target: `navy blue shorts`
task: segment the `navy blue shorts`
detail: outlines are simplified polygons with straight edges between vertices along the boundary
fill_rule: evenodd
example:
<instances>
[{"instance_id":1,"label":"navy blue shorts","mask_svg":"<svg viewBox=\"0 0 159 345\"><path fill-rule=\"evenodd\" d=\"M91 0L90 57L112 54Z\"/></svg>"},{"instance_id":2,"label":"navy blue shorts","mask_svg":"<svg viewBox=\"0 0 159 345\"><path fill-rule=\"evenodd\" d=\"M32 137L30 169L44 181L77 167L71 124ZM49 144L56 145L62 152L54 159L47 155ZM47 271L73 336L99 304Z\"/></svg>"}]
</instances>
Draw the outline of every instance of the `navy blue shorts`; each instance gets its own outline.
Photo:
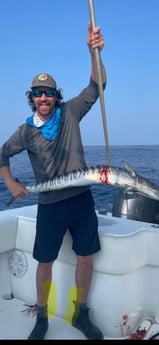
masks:
<instances>
[{"instance_id":1,"label":"navy blue shorts","mask_svg":"<svg viewBox=\"0 0 159 345\"><path fill-rule=\"evenodd\" d=\"M50 204L38 204L37 223L36 234L33 252L33 256L37 261L45 263L53 261L57 258L64 236L67 230L69 230L72 237L72 248L78 256L84 256L91 255L100 250L100 242L98 232L98 219L95 211L93 198L90 190L74 197L58 202Z\"/></svg>"}]
</instances>

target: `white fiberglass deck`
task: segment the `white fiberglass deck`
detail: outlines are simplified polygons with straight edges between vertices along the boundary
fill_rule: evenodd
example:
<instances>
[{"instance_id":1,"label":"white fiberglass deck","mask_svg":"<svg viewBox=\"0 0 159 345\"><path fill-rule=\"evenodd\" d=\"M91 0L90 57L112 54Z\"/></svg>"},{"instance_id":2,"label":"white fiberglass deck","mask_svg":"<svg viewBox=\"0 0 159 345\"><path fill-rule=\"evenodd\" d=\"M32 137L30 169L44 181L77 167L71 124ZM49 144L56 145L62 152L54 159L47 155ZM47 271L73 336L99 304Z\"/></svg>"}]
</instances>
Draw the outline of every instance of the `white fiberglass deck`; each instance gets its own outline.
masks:
<instances>
[{"instance_id":1,"label":"white fiberglass deck","mask_svg":"<svg viewBox=\"0 0 159 345\"><path fill-rule=\"evenodd\" d=\"M17 339L22 339L26 340L33 328L35 323L36 317L26 313L22 312L24 310L28 308L24 304L24 302L14 298L10 300L4 300L3 297L0 301L0 340L5 339L10 339L12 340ZM76 329L70 324L59 318L55 317L49 317L49 328L45 337L45 339L65 339L63 340L72 339L86 339L84 335L80 331Z\"/></svg>"}]
</instances>

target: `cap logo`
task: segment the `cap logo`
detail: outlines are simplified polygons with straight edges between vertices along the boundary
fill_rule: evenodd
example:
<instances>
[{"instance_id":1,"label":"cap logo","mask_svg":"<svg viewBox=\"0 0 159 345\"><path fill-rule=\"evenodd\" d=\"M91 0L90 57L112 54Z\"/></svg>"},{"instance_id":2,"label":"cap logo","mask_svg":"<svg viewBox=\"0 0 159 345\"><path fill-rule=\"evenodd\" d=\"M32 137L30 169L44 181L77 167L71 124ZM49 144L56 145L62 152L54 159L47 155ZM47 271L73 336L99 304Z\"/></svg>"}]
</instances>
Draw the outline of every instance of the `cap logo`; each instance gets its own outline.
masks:
<instances>
[{"instance_id":1,"label":"cap logo","mask_svg":"<svg viewBox=\"0 0 159 345\"><path fill-rule=\"evenodd\" d=\"M46 74L40 74L38 77L39 82L40 81L44 81L48 80L48 75Z\"/></svg>"}]
</instances>

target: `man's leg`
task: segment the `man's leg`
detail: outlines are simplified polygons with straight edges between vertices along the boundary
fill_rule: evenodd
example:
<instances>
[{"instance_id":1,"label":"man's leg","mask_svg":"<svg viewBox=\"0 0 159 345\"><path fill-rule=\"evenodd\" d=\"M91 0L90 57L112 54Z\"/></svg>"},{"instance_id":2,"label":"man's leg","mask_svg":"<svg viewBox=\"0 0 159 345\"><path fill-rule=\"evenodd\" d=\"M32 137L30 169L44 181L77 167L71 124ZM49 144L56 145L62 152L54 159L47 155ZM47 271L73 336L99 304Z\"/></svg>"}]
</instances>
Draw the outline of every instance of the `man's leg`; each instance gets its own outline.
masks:
<instances>
[{"instance_id":1,"label":"man's leg","mask_svg":"<svg viewBox=\"0 0 159 345\"><path fill-rule=\"evenodd\" d=\"M37 319L34 327L31 333L28 338L29 340L36 339L44 339L46 333L48 329L48 322L47 307L47 303L51 284L52 278L52 266L53 262L49 262L51 263L38 263L36 275L36 279L37 297Z\"/></svg>"},{"instance_id":2,"label":"man's leg","mask_svg":"<svg viewBox=\"0 0 159 345\"><path fill-rule=\"evenodd\" d=\"M99 329L90 321L88 313L89 309L87 306L87 300L91 282L93 269L93 255L88 255L90 256L78 256L77 258L76 275L77 297L77 301L75 303L75 312L73 316L72 321L73 326L77 328L83 332L88 339L103 339L103 335Z\"/></svg>"},{"instance_id":3,"label":"man's leg","mask_svg":"<svg viewBox=\"0 0 159 345\"><path fill-rule=\"evenodd\" d=\"M90 256L77 256L77 260L76 273L75 277L77 289L77 301L80 303L86 303L87 301L89 291L92 277L93 265L93 255L88 255Z\"/></svg>"}]
</instances>

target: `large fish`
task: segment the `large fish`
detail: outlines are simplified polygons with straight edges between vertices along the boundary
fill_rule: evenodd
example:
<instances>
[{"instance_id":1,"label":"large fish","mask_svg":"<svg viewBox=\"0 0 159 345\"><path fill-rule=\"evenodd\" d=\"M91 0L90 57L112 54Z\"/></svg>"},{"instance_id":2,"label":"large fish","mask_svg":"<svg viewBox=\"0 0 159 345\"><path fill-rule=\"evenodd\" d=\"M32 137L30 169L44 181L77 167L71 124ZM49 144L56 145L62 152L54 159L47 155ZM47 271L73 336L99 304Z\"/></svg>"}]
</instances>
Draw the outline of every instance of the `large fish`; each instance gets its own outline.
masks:
<instances>
[{"instance_id":1,"label":"large fish","mask_svg":"<svg viewBox=\"0 0 159 345\"><path fill-rule=\"evenodd\" d=\"M125 162L124 164L125 168L122 168L104 165L98 165L94 167L90 167L85 169L71 171L67 173L60 176L57 176L52 179L45 182L30 186L26 186L26 189L30 192L45 192L67 188L87 185L100 184L115 186L122 188L126 188L128 191L132 191L156 200L159 200L159 186L158 186L149 180L141 176L136 174L132 168Z\"/></svg>"}]
</instances>

